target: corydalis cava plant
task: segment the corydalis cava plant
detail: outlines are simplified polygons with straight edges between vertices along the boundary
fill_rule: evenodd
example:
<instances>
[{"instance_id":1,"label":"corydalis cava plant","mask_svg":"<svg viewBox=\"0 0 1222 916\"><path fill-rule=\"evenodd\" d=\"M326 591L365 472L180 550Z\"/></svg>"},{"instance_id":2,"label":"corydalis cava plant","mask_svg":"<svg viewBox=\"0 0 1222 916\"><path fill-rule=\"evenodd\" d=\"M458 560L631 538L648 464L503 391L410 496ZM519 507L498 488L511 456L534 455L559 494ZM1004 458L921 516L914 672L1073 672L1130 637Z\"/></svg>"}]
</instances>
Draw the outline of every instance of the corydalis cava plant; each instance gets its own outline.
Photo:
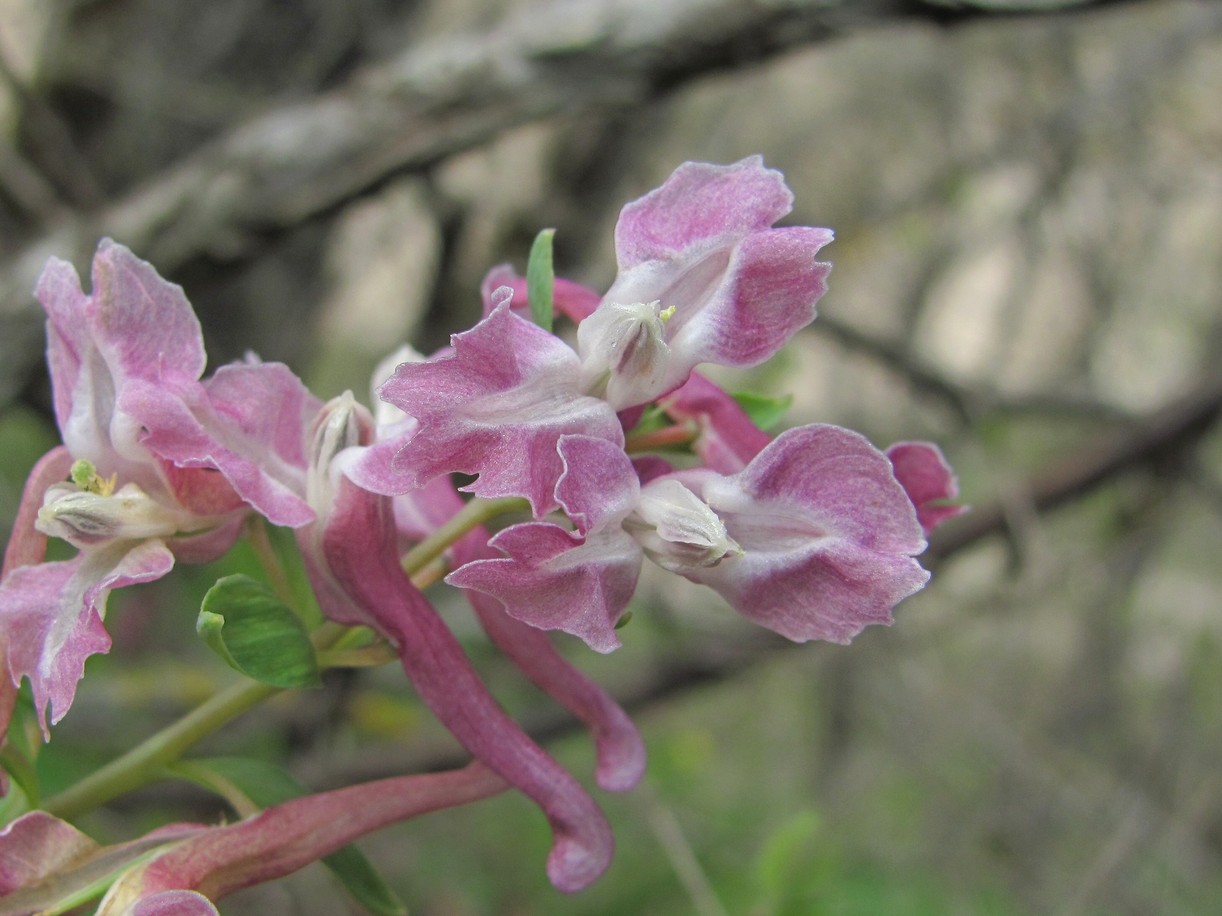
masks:
<instances>
[{"instance_id":1,"label":"corydalis cava plant","mask_svg":"<svg viewBox=\"0 0 1222 916\"><path fill-rule=\"evenodd\" d=\"M238 658L245 617L234 613L221 656L248 676L182 721L0 832L0 853L37 848L36 855L0 868L0 895L54 907L88 875L106 913L214 912L211 900L241 886L278 877L388 823L516 787L540 807L554 834L546 871L557 888L574 892L599 877L612 856L611 830L591 795L502 710L425 591L440 578L463 590L488 637L521 672L589 727L597 754L596 781L603 790L629 790L644 772L644 746L630 720L610 697L557 653L546 631L563 630L603 653L620 647L624 618L645 562L713 590L742 615L791 639L847 642L869 624L890 622L894 606L929 578L916 560L932 527L957 512L955 479L940 452L928 443L902 442L883 452L852 431L817 423L770 436L726 392L697 372L698 365L751 366L767 360L813 318L830 268L817 254L833 237L828 229L774 226L793 205L783 178L755 157L730 165L683 164L662 187L625 206L614 233L619 274L604 294L544 271L555 313L576 323L571 347L527 299L540 290L538 262L528 283L507 267L494 268L484 282L484 318L430 358L405 350L379 375L373 412L348 394L321 405L286 367L251 358L208 376L198 324L184 295L123 247L105 241L97 252L88 294L69 265L52 260L36 292L47 314L54 406L63 439L30 473L0 582L0 725L8 726L18 684L30 683L32 720L44 730L68 713L88 657L110 648L103 620L109 591L167 575L174 564L220 557L260 519L295 529L302 570L327 621L303 645L319 668L398 661L418 694L475 759L468 768L260 804L205 759L179 762L243 815L229 827L183 825L100 850L63 820L161 774L198 740L270 694L279 655ZM282 601L256 587L262 624L300 655L304 631L281 580ZM4 803L9 819L38 803L37 770L12 742L2 756L20 789ZM45 562L47 537L65 540L78 551L70 561ZM450 480L456 472L474 478L459 492Z\"/></svg>"}]
</instances>

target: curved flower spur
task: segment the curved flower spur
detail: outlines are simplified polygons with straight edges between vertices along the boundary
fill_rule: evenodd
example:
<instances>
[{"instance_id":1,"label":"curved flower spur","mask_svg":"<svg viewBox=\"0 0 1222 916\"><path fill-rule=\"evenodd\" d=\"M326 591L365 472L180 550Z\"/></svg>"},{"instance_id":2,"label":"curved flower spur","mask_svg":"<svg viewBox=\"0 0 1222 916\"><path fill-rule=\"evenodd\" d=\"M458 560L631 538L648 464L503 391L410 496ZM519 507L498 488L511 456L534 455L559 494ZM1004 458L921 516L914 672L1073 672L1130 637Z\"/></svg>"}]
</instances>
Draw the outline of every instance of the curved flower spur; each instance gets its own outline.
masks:
<instances>
[{"instance_id":1,"label":"curved flower spur","mask_svg":"<svg viewBox=\"0 0 1222 916\"><path fill-rule=\"evenodd\" d=\"M552 275L548 234L523 279L502 265L487 275L483 319L430 359L408 353L381 386L376 418L347 394L322 406L285 367L253 360L223 367L205 381L200 329L182 292L121 246L103 242L94 263L92 293L86 296L70 266L52 260L38 289L47 314L55 412L65 442L41 460L29 478L0 583L0 726L7 725L17 684L28 678L41 727L68 711L87 657L110 647L102 619L108 590L167 575L175 561L205 561L228 551L252 513L293 529L310 585L328 621L305 644L320 666L398 661L423 701L477 760L465 770L390 780L273 805L235 825L166 838L162 855L115 875L106 913L176 905L211 913L209 898L286 873L387 822L516 787L540 806L553 831L548 877L562 891L579 891L610 863L614 843L606 819L589 794L500 708L424 590L439 578L464 589L483 630L525 676L587 724L597 748L597 783L606 790L630 790L645 769L641 737L618 704L555 651L546 630L564 630L601 652L613 651L644 561L718 592L738 613L791 639L848 642L867 625L891 622L893 607L927 583L917 559L932 528L958 512L955 476L936 445L903 441L882 452L850 429L815 423L770 436L737 399L694 370L700 365L757 366L812 320L830 268L817 254L833 238L829 229L772 226L791 209L792 197L780 174L753 157L731 165L685 163L661 187L624 207L614 233L619 273L605 294ZM0 845L32 831L53 846L79 847L79 835L50 815L78 808L52 801L13 823ZM154 775L133 750L81 794L98 804ZM43 893L56 865L5 874L5 892ZM79 550L72 561L44 563L47 536L63 538ZM257 682L226 709L230 718L274 691ZM575 348L551 332L553 313L576 322ZM382 811L371 799L390 787L405 794ZM450 474L474 475L462 497ZM246 815L252 803L240 795L229 802ZM281 839L276 823L301 826Z\"/></svg>"}]
</instances>

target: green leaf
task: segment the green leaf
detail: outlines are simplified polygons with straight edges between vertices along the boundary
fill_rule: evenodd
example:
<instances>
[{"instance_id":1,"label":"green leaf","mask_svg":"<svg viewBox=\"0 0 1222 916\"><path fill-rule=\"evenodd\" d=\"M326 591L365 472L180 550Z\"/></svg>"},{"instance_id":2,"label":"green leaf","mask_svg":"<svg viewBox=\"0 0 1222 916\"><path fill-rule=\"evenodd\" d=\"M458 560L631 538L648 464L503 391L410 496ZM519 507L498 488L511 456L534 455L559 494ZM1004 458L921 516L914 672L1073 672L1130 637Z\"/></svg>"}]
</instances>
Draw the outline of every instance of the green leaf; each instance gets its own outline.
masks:
<instances>
[{"instance_id":1,"label":"green leaf","mask_svg":"<svg viewBox=\"0 0 1222 916\"><path fill-rule=\"evenodd\" d=\"M355 900L367 909L381 916L405 916L408 909L366 856L355 845L349 845L322 859L323 863L342 883Z\"/></svg>"},{"instance_id":2,"label":"green leaf","mask_svg":"<svg viewBox=\"0 0 1222 916\"><path fill-rule=\"evenodd\" d=\"M275 765L255 759L221 757L187 761L180 773L208 788L214 788L218 782L238 788L255 806L266 808L309 794L293 777ZM407 908L357 846L349 845L322 859L323 864L341 881L353 898L369 911L382 916L404 916Z\"/></svg>"},{"instance_id":3,"label":"green leaf","mask_svg":"<svg viewBox=\"0 0 1222 916\"><path fill-rule=\"evenodd\" d=\"M231 575L220 579L205 595L197 622L197 630L209 645L234 669L260 682L283 688L318 686L319 676L313 646L298 616L266 586L244 575Z\"/></svg>"},{"instance_id":4,"label":"green leaf","mask_svg":"<svg viewBox=\"0 0 1222 916\"><path fill-rule=\"evenodd\" d=\"M554 284L553 247L554 229L545 229L540 232L532 244L526 273L528 297L533 321L544 330L551 331L553 324L553 296Z\"/></svg>"},{"instance_id":5,"label":"green leaf","mask_svg":"<svg viewBox=\"0 0 1222 916\"><path fill-rule=\"evenodd\" d=\"M809 870L813 857L812 850L820 830L820 819L814 811L802 808L784 821L767 841L757 858L756 871L759 882L766 895L775 902L783 901L790 892L796 890L798 876L805 870Z\"/></svg>"},{"instance_id":6,"label":"green leaf","mask_svg":"<svg viewBox=\"0 0 1222 916\"><path fill-rule=\"evenodd\" d=\"M784 417L791 405L793 400L792 394L779 397L769 397L747 392L732 393L733 398L755 424L762 429L766 430L778 424Z\"/></svg>"}]
</instances>

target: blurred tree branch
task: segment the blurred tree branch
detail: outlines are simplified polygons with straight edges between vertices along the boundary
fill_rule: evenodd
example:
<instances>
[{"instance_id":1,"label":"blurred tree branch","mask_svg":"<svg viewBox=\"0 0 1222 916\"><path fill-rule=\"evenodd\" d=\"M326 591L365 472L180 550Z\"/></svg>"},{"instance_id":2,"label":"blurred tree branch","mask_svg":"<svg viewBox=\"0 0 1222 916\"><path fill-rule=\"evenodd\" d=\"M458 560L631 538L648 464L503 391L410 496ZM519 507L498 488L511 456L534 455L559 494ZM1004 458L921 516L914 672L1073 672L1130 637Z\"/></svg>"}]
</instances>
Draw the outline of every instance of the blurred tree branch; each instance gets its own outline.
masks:
<instances>
[{"instance_id":1,"label":"blurred tree branch","mask_svg":"<svg viewBox=\"0 0 1222 916\"><path fill-rule=\"evenodd\" d=\"M1148 415L1123 433L1106 434L1031 478L1022 489L1038 512L1046 512L1083 497L1121 475L1163 461L1189 461L1193 447L1214 427L1222 413L1222 376L1217 376L1176 402ZM635 712L726 680L778 655L804 648L760 629L729 642L710 639L698 641L695 648L645 671L619 699L629 711ZM304 769L310 781L323 787L393 775L413 766L427 771L459 765L466 760L460 752L420 749L408 760L400 747L383 754L363 754L359 761L347 760L336 770L336 761L326 756L306 761ZM1010 500L1003 498L973 508L969 515L951 521L932 538L929 549L922 558L925 565L934 567L983 539L1010 531ZM525 725L534 738L545 743L580 728L569 716L554 712Z\"/></svg>"},{"instance_id":2,"label":"blurred tree branch","mask_svg":"<svg viewBox=\"0 0 1222 916\"><path fill-rule=\"evenodd\" d=\"M0 280L0 404L7 401L37 358L38 316L29 293L47 257L55 254L85 264L98 238L108 235L126 243L170 276L195 258L238 259L250 251L252 239L278 233L329 211L402 172L417 169L484 142L511 127L545 118L587 111L618 112L653 100L675 87L717 71L751 64L793 48L862 30L914 19L949 25L989 13L1046 12L1104 5L1118 0L1001 0L949 4L923 0L779 0L747 4L734 0L571 0L533 6L482 34L457 35L406 50L385 63L365 69L339 89L309 101L280 107L236 128L120 200L61 221L3 265Z\"/></svg>"}]
</instances>

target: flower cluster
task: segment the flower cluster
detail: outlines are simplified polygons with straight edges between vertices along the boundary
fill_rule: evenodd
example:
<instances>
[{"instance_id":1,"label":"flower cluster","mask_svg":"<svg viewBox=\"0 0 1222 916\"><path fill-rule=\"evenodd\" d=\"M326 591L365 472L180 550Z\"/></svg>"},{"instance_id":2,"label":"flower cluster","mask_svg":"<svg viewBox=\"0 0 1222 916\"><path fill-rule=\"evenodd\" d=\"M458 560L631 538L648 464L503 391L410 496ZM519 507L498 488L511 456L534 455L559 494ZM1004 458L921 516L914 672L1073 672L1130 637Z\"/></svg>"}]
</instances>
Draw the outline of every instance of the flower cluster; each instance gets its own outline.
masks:
<instances>
[{"instance_id":1,"label":"flower cluster","mask_svg":"<svg viewBox=\"0 0 1222 916\"><path fill-rule=\"evenodd\" d=\"M294 530L317 602L333 625L371 628L431 709L477 760L470 769L378 789L405 793L402 805L370 805L359 787L294 802L303 824L344 823L328 831L272 833L270 810L232 827L158 833L162 851L114 884L104 912L159 912L156 901L211 913L210 896L279 875L389 821L514 786L539 804L554 832L548 875L562 891L584 888L606 868L612 853L611 831L592 797L500 708L422 589L437 574L464 591L489 638L533 681L589 726L598 750L597 782L606 790L629 790L644 771L644 750L635 728L615 702L558 654L544 630L563 630L603 653L620 646L618 631L645 561L716 591L740 614L792 640L849 641L869 624L890 622L893 606L925 585L928 575L916 560L932 527L958 511L954 478L936 446L908 441L881 452L856 432L819 423L768 436L727 392L694 371L701 364L741 367L762 364L813 319L831 267L816 255L833 237L827 229L773 226L792 206L784 179L755 156L732 165L684 164L659 188L624 208L614 234L619 273L605 295L551 275L542 292L577 325L573 347L538 318L539 286L500 266L484 282L485 317L429 359L405 350L384 373L373 413L348 394L322 405L285 366L249 359L201 380L206 363L198 324L182 292L121 246L105 241L97 252L89 295L69 264L52 260L36 291L48 315L48 355L62 444L42 459L29 478L0 585L0 732L9 725L17 685L27 679L43 734L69 710L87 657L110 648L103 620L109 590L165 576L176 562L204 562L225 553L255 516ZM34 811L0 835L0 849L35 839L50 849L77 848L82 839L64 822ZM0 892L28 891L54 869L47 865L16 876L0 871ZM79 550L71 561L44 562L46 537L62 538ZM489 534L483 523L510 510L530 517ZM471 480L455 490L451 474Z\"/></svg>"}]
</instances>

